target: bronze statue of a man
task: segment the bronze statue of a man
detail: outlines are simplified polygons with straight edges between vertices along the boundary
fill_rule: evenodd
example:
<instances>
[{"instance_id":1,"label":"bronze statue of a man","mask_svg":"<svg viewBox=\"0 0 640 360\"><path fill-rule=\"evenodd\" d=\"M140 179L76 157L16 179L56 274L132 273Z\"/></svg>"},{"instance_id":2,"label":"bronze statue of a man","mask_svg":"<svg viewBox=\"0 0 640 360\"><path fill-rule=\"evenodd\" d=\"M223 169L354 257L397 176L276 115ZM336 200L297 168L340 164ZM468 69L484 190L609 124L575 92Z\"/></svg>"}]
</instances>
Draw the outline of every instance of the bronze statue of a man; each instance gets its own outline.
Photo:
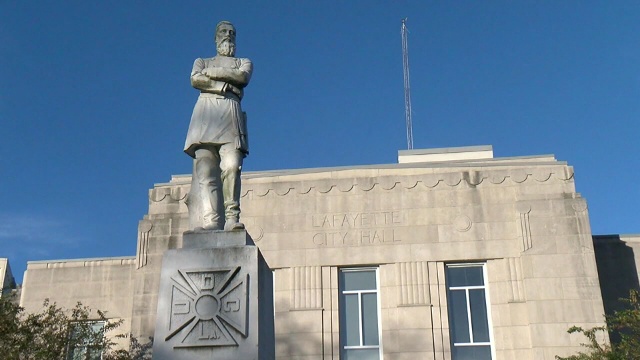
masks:
<instances>
[{"instance_id":1,"label":"bronze statue of a man","mask_svg":"<svg viewBox=\"0 0 640 360\"><path fill-rule=\"evenodd\" d=\"M216 25L215 36L217 55L211 58L199 58L195 60L191 74L191 85L201 91L193 111L186 139L184 151L195 159L192 184L197 185L197 191L192 190L188 201L190 213L197 200L202 218L199 222L205 230L226 230L243 229L244 225L239 220L240 208L239 204L241 180L240 176L243 158L249 153L246 120L246 115L242 110L240 104L243 94L243 89L248 85L252 72L252 63L248 58L235 58L235 45L236 29L229 21L222 21ZM224 224L221 218L224 213Z\"/></svg>"}]
</instances>

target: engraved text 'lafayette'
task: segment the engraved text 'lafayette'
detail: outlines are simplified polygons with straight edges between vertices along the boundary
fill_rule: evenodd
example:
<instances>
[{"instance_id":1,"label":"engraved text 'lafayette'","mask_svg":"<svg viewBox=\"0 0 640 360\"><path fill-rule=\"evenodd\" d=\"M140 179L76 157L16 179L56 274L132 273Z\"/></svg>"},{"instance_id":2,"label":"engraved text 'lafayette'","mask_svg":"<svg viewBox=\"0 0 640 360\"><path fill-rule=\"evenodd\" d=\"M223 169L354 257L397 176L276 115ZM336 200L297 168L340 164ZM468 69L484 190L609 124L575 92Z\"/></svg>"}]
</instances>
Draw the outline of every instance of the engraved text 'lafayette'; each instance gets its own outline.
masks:
<instances>
[{"instance_id":1,"label":"engraved text 'lafayette'","mask_svg":"<svg viewBox=\"0 0 640 360\"><path fill-rule=\"evenodd\" d=\"M318 246L323 246L332 247L339 246L370 245L401 242L396 231L395 227L403 224L404 220L402 214L398 211L381 211L379 212L339 213L329 214L316 214L311 216L312 227L317 231L312 238L313 243Z\"/></svg>"}]
</instances>

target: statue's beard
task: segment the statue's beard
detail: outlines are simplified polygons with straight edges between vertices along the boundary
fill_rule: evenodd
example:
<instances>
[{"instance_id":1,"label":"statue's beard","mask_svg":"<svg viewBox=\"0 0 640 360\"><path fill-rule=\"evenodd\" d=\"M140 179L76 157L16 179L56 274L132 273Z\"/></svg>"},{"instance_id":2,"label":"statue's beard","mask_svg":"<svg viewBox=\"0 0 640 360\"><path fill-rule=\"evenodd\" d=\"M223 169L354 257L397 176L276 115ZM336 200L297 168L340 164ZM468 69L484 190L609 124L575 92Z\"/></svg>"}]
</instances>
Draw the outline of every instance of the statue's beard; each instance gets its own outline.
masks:
<instances>
[{"instance_id":1,"label":"statue's beard","mask_svg":"<svg viewBox=\"0 0 640 360\"><path fill-rule=\"evenodd\" d=\"M217 51L219 55L233 57L235 54L235 43L234 43L227 38L228 39L222 39L217 45Z\"/></svg>"}]
</instances>

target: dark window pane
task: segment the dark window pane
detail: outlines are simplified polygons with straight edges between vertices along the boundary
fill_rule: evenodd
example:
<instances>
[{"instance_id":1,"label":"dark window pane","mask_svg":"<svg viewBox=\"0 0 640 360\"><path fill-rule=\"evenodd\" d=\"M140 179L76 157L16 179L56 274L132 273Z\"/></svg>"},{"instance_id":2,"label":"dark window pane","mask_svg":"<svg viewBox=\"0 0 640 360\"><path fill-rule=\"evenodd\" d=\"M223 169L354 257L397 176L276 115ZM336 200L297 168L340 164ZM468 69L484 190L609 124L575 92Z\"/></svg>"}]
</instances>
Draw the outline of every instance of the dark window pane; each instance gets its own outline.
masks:
<instances>
[{"instance_id":1,"label":"dark window pane","mask_svg":"<svg viewBox=\"0 0 640 360\"><path fill-rule=\"evenodd\" d=\"M449 292L449 314L451 333L453 342L458 343L466 343L470 342L466 297L465 290L453 290Z\"/></svg>"},{"instance_id":2,"label":"dark window pane","mask_svg":"<svg viewBox=\"0 0 640 360\"><path fill-rule=\"evenodd\" d=\"M91 331L96 334L100 334L104 329L104 322L93 322L91 325Z\"/></svg>"},{"instance_id":3,"label":"dark window pane","mask_svg":"<svg viewBox=\"0 0 640 360\"><path fill-rule=\"evenodd\" d=\"M86 347L81 347L72 349L68 355L68 359L73 360L100 360L101 358L102 352L98 349Z\"/></svg>"},{"instance_id":4,"label":"dark window pane","mask_svg":"<svg viewBox=\"0 0 640 360\"><path fill-rule=\"evenodd\" d=\"M471 266L467 267L447 267L447 283L449 287L470 286L477 286L484 285L483 276L483 268L480 266Z\"/></svg>"},{"instance_id":5,"label":"dark window pane","mask_svg":"<svg viewBox=\"0 0 640 360\"><path fill-rule=\"evenodd\" d=\"M362 307L363 339L363 345L379 345L378 326L377 299L377 294L362 294Z\"/></svg>"},{"instance_id":6,"label":"dark window pane","mask_svg":"<svg viewBox=\"0 0 640 360\"><path fill-rule=\"evenodd\" d=\"M370 271L341 271L340 273L341 277L340 282L342 285L342 290L376 290L376 272L372 270Z\"/></svg>"},{"instance_id":7,"label":"dark window pane","mask_svg":"<svg viewBox=\"0 0 640 360\"><path fill-rule=\"evenodd\" d=\"M379 360L379 349L349 349L343 351L342 360Z\"/></svg>"},{"instance_id":8,"label":"dark window pane","mask_svg":"<svg viewBox=\"0 0 640 360\"><path fill-rule=\"evenodd\" d=\"M360 346L359 319L359 312L358 297L357 293L352 295L345 295L344 298L343 320L341 325L343 328L343 346Z\"/></svg>"},{"instance_id":9,"label":"dark window pane","mask_svg":"<svg viewBox=\"0 0 640 360\"><path fill-rule=\"evenodd\" d=\"M470 289L469 293L473 334L474 342L489 342L489 334L487 310L485 296L485 291L482 289Z\"/></svg>"},{"instance_id":10,"label":"dark window pane","mask_svg":"<svg viewBox=\"0 0 640 360\"><path fill-rule=\"evenodd\" d=\"M452 350L452 360L491 360L491 351L490 346L454 346Z\"/></svg>"},{"instance_id":11,"label":"dark window pane","mask_svg":"<svg viewBox=\"0 0 640 360\"><path fill-rule=\"evenodd\" d=\"M97 360L101 359L102 350L95 345L100 342L103 337L104 327L104 322L79 322L72 325L69 341L69 349L67 355L67 360Z\"/></svg>"},{"instance_id":12,"label":"dark window pane","mask_svg":"<svg viewBox=\"0 0 640 360\"><path fill-rule=\"evenodd\" d=\"M83 360L100 360L102 357L102 351L101 351L98 349L87 349L88 357L85 359Z\"/></svg>"}]
</instances>

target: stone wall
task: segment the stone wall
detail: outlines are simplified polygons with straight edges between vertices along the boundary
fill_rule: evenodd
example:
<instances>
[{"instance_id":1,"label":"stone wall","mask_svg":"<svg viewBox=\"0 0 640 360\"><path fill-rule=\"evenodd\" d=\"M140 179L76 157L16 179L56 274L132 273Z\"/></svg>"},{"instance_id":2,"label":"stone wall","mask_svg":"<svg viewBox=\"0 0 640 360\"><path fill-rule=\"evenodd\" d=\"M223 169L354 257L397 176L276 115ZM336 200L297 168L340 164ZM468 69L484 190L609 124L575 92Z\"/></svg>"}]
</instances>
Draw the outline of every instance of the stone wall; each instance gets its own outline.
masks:
<instances>
[{"instance_id":1,"label":"stone wall","mask_svg":"<svg viewBox=\"0 0 640 360\"><path fill-rule=\"evenodd\" d=\"M24 278L20 304L29 312L37 312L43 309L43 302L47 299L61 307L69 309L75 307L78 301L94 310L105 311L107 318L115 320L124 320L122 326L115 330L111 336L120 334L127 335L131 332L131 316L133 304L135 257L120 257L118 258L105 258L47 261L33 261L28 263ZM122 339L118 341L124 345L128 340Z\"/></svg>"}]
</instances>

